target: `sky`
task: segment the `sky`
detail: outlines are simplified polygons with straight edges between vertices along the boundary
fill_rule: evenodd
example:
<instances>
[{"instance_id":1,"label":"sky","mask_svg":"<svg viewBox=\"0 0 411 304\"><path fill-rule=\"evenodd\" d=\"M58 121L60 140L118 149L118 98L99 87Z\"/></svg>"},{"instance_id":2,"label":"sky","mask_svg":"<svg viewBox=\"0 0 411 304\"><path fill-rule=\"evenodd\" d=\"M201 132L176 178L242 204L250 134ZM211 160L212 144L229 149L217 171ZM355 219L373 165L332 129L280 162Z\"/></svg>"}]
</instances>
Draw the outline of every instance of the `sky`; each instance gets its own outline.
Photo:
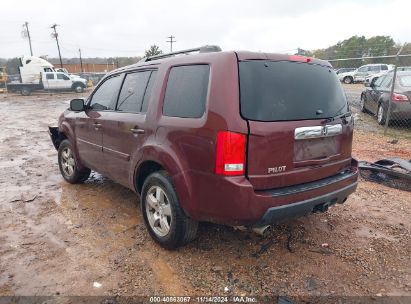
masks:
<instances>
[{"instance_id":1,"label":"sky","mask_svg":"<svg viewBox=\"0 0 411 304\"><path fill-rule=\"evenodd\" d=\"M411 42L411 1L407 0L349 0L345 1L333 0L282 1L272 0L235 1L229 0L137 0L97 1L93 0L41 1L3 0L0 7L0 58L20 57L29 54L29 41L21 36L23 22L27 21L32 39L33 52L35 56L57 57L58 53L55 40L51 36L51 25L57 23L62 56L67 58L78 57L78 49L81 48L83 57L95 57L142 56L151 44L156 44L165 52L169 51L168 36L175 35L174 51L208 44L218 45L224 50L243 50L269 52L292 53L298 48L310 50L324 48L355 35L363 35L368 38L377 35L391 35L397 43Z\"/></svg>"}]
</instances>

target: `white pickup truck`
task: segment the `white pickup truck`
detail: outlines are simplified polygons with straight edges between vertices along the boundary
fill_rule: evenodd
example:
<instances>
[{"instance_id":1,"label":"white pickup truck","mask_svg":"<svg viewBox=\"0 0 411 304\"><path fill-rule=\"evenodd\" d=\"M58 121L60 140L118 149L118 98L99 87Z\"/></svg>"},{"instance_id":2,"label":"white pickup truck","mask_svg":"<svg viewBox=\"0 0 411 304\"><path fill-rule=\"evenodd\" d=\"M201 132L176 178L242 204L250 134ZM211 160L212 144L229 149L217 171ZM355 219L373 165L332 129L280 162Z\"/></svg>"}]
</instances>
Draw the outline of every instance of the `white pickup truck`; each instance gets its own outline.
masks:
<instances>
[{"instance_id":1,"label":"white pickup truck","mask_svg":"<svg viewBox=\"0 0 411 304\"><path fill-rule=\"evenodd\" d=\"M32 91L40 90L55 91L74 91L78 93L82 93L87 86L87 80L82 78L70 78L67 74L58 72L43 72L39 74L38 79L39 80L32 83L8 83L8 90L13 91L19 91L23 95L30 95Z\"/></svg>"},{"instance_id":2,"label":"white pickup truck","mask_svg":"<svg viewBox=\"0 0 411 304\"><path fill-rule=\"evenodd\" d=\"M71 78L66 72L59 72L55 70L54 66L44 59L32 56L26 56L20 59L20 65L19 69L20 73L20 81L11 82L7 84L7 89L10 91L16 91L21 92L22 95L30 95L32 91L40 90L55 91L74 91L81 94L87 86L87 80L75 75L71 75Z\"/></svg>"}]
</instances>

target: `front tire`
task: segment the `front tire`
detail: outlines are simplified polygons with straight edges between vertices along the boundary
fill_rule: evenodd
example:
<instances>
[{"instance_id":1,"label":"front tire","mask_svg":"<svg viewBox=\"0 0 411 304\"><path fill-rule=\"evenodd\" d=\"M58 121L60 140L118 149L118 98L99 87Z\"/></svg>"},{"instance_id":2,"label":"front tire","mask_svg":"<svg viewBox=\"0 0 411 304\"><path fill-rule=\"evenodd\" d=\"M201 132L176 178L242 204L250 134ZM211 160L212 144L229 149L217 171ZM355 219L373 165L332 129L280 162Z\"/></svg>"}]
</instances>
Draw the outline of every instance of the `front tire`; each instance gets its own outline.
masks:
<instances>
[{"instance_id":1,"label":"front tire","mask_svg":"<svg viewBox=\"0 0 411 304\"><path fill-rule=\"evenodd\" d=\"M167 249L175 249L180 246L187 244L195 238L199 223L186 216L181 207L171 179L166 171L158 171L149 175L145 181L142 189L141 198L141 205L144 221L150 236L161 246Z\"/></svg>"},{"instance_id":2,"label":"front tire","mask_svg":"<svg viewBox=\"0 0 411 304\"><path fill-rule=\"evenodd\" d=\"M90 169L86 169L81 171L77 168L77 164L71 144L69 140L65 139L60 143L58 151L58 160L60 172L64 179L68 182L72 184L82 183L89 178L91 171Z\"/></svg>"}]
</instances>

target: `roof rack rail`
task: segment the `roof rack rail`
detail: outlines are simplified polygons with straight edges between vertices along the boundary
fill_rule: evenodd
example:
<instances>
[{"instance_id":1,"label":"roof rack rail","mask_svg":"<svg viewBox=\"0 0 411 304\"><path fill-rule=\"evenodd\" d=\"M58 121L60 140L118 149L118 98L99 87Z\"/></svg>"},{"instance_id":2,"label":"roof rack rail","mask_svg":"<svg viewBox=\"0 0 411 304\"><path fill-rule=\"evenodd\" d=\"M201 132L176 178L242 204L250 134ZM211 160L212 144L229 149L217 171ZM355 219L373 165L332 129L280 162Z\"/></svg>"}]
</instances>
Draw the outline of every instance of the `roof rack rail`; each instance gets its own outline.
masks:
<instances>
[{"instance_id":1,"label":"roof rack rail","mask_svg":"<svg viewBox=\"0 0 411 304\"><path fill-rule=\"evenodd\" d=\"M147 57L142 58L139 62L144 62L156 60L170 57L181 54L187 54L195 52L203 53L214 52L218 52L222 51L220 47L215 45L207 45L196 48L189 49L173 52Z\"/></svg>"}]
</instances>

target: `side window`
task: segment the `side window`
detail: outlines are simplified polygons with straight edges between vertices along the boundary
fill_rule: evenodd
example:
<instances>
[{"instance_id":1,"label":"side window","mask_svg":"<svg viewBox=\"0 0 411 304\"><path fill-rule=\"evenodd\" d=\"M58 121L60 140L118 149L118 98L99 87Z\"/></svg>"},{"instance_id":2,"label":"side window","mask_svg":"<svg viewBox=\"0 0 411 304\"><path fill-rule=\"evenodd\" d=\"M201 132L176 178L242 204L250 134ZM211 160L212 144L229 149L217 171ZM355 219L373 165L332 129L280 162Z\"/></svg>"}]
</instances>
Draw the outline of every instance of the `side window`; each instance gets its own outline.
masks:
<instances>
[{"instance_id":1,"label":"side window","mask_svg":"<svg viewBox=\"0 0 411 304\"><path fill-rule=\"evenodd\" d=\"M89 104L91 108L98 111L101 110L114 110L116 102L122 79L121 75L116 75L116 76L106 79L97 89L94 93Z\"/></svg>"},{"instance_id":2,"label":"side window","mask_svg":"<svg viewBox=\"0 0 411 304\"><path fill-rule=\"evenodd\" d=\"M64 79L64 75L60 73L57 73L57 79Z\"/></svg>"},{"instance_id":3,"label":"side window","mask_svg":"<svg viewBox=\"0 0 411 304\"><path fill-rule=\"evenodd\" d=\"M385 88L389 88L391 87L393 75L387 75L384 79L381 84L381 87Z\"/></svg>"},{"instance_id":4,"label":"side window","mask_svg":"<svg viewBox=\"0 0 411 304\"><path fill-rule=\"evenodd\" d=\"M368 71L368 67L367 66L362 66L364 67L360 67L358 70L358 72L367 72Z\"/></svg>"},{"instance_id":5,"label":"side window","mask_svg":"<svg viewBox=\"0 0 411 304\"><path fill-rule=\"evenodd\" d=\"M382 65L381 68L381 70L388 70L388 67L386 65Z\"/></svg>"},{"instance_id":6,"label":"side window","mask_svg":"<svg viewBox=\"0 0 411 304\"><path fill-rule=\"evenodd\" d=\"M170 116L186 118L198 118L202 116L205 110L205 104L207 95L209 78L209 65L191 65L189 66L183 66L173 67L170 72L164 99L163 112L164 116Z\"/></svg>"},{"instance_id":7,"label":"side window","mask_svg":"<svg viewBox=\"0 0 411 304\"><path fill-rule=\"evenodd\" d=\"M47 73L46 75L46 79L53 80L54 80L55 76L54 78L54 74L50 73Z\"/></svg>"},{"instance_id":8,"label":"side window","mask_svg":"<svg viewBox=\"0 0 411 304\"><path fill-rule=\"evenodd\" d=\"M146 71L142 72L139 72L127 74L122 87L117 106L117 111L136 112L140 112L143 100L143 99L151 72L152 71Z\"/></svg>"},{"instance_id":9,"label":"side window","mask_svg":"<svg viewBox=\"0 0 411 304\"><path fill-rule=\"evenodd\" d=\"M380 66L370 66L369 69L369 71L375 72L379 72L380 70Z\"/></svg>"},{"instance_id":10,"label":"side window","mask_svg":"<svg viewBox=\"0 0 411 304\"><path fill-rule=\"evenodd\" d=\"M142 112L144 113L147 112L148 104L150 98L153 85L154 84L157 72L158 71L152 71L148 84L146 90L143 100L141 111Z\"/></svg>"}]
</instances>

